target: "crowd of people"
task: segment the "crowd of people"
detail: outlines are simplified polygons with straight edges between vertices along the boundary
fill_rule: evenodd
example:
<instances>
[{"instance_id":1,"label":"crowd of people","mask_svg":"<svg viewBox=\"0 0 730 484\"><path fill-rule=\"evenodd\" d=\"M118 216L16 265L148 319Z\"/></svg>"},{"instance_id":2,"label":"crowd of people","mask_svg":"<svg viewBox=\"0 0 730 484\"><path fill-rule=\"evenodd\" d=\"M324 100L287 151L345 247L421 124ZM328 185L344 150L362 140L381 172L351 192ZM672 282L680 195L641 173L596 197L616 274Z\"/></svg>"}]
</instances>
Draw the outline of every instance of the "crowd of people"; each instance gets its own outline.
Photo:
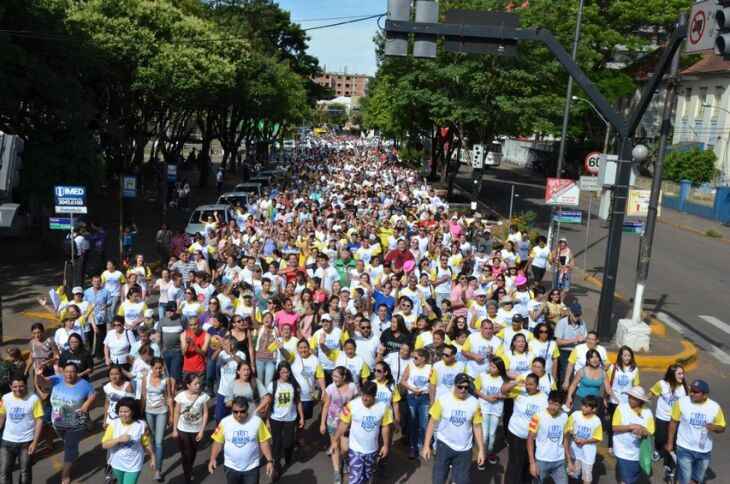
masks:
<instances>
[{"instance_id":1,"label":"crowd of people","mask_svg":"<svg viewBox=\"0 0 730 484\"><path fill-rule=\"evenodd\" d=\"M199 445L212 438L208 471L214 475L221 463L228 483L256 483L261 472L277 480L297 458L296 449L308 446L303 432L312 426L324 436L335 482L363 483L386 475L394 441L404 445L409 459L433 460L432 482L468 484L474 465L480 470L500 464L497 452L507 444L505 482L593 482L598 443L605 441L616 463L617 481L632 484L648 471L645 459L663 460L665 476L677 475L679 483L702 482L710 459L713 435L726 429L723 415L704 380L687 381L683 367L673 364L648 393L640 384L640 371L630 347L621 347L613 360L583 319L582 306L569 294L573 256L564 238L551 250L545 237L488 222L476 212L456 212L429 184L376 148L355 153L311 151L281 164L278 176L259 198L251 194L245 207L232 203L228 217L210 217L202 234L172 243L155 275L142 255L137 255L124 273L110 260L105 270L55 303L39 299L62 323L51 338L39 322L33 326L27 370L14 377L0 409L5 425L0 456L0 481L8 483L10 468L19 460L22 482L31 482L31 460L44 433L47 445L53 445L53 432L64 441L62 483L70 483L81 439L93 424L88 411L104 402L102 446L107 452L107 482L136 483L147 453L155 481L162 481L167 471L163 458L165 446L178 446L185 482L199 482L193 472ZM90 384L90 376L100 364L108 376L100 388ZM27 377L34 377L35 393L28 392Z\"/></svg>"}]
</instances>

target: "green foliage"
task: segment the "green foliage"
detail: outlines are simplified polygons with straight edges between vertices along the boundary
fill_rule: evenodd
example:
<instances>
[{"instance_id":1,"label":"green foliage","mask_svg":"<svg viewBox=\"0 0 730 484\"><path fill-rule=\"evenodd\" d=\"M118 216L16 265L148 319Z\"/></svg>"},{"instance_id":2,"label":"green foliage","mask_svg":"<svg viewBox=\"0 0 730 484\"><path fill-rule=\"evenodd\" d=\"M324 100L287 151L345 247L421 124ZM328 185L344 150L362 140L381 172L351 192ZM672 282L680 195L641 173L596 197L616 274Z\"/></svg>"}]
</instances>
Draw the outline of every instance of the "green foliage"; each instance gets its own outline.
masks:
<instances>
[{"instance_id":1,"label":"green foliage","mask_svg":"<svg viewBox=\"0 0 730 484\"><path fill-rule=\"evenodd\" d=\"M421 142L417 140L413 140L409 139L404 145L399 153L399 157L403 160L410 163L420 163L422 155L423 150L423 146Z\"/></svg>"},{"instance_id":2,"label":"green foliage","mask_svg":"<svg viewBox=\"0 0 730 484\"><path fill-rule=\"evenodd\" d=\"M702 183L709 182L715 179L719 171L715 168L716 156L712 150L701 150L698 148L694 148L685 152L674 151L667 154L664 163L664 179L672 181L677 183L685 179L689 180L696 186Z\"/></svg>"},{"instance_id":3,"label":"green foliage","mask_svg":"<svg viewBox=\"0 0 730 484\"><path fill-rule=\"evenodd\" d=\"M722 234L721 234L717 231L713 229L709 229L705 232L705 236L712 238L722 238Z\"/></svg>"}]
</instances>

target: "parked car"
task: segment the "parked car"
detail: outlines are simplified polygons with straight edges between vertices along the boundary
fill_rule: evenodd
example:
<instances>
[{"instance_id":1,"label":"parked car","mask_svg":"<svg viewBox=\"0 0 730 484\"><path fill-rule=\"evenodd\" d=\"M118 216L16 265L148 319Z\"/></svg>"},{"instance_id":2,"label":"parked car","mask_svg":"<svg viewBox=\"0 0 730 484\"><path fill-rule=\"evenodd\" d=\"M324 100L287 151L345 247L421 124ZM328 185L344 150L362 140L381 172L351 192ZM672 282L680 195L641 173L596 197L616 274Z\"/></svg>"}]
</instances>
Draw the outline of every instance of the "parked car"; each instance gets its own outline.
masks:
<instances>
[{"instance_id":1,"label":"parked car","mask_svg":"<svg viewBox=\"0 0 730 484\"><path fill-rule=\"evenodd\" d=\"M270 186L272 181L272 177L267 175L260 175L262 174L252 177L247 181L250 183L260 183L263 188L269 187Z\"/></svg>"},{"instance_id":2,"label":"parked car","mask_svg":"<svg viewBox=\"0 0 730 484\"><path fill-rule=\"evenodd\" d=\"M200 220L206 220L216 212L218 215L218 219L221 224L227 224L229 217L227 204L210 204L199 206L192 211L185 230L186 234L191 235L198 233L204 234L205 230L205 224Z\"/></svg>"},{"instance_id":3,"label":"parked car","mask_svg":"<svg viewBox=\"0 0 730 484\"><path fill-rule=\"evenodd\" d=\"M240 207L245 207L248 203L248 193L244 192L228 192L220 195L217 201L217 204L225 205L229 205L229 201L237 201Z\"/></svg>"},{"instance_id":4,"label":"parked car","mask_svg":"<svg viewBox=\"0 0 730 484\"><path fill-rule=\"evenodd\" d=\"M257 196L261 196L262 192L263 192L262 188L262 184L257 182L245 182L237 184L234 188L232 192L241 193L253 193L257 195Z\"/></svg>"}]
</instances>

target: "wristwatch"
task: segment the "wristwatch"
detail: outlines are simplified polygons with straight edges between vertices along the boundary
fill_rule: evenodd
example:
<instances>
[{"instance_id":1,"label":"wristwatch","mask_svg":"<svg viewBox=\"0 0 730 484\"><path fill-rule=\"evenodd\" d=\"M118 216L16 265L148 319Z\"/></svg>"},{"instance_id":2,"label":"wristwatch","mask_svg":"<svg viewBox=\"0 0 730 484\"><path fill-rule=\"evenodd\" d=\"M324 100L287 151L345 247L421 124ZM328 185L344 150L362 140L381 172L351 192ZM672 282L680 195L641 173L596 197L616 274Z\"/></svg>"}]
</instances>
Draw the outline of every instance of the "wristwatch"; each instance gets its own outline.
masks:
<instances>
[{"instance_id":1,"label":"wristwatch","mask_svg":"<svg viewBox=\"0 0 730 484\"><path fill-rule=\"evenodd\" d=\"M267 463L269 463L273 464L274 462L274 460L273 459L269 459L268 461L267 459Z\"/></svg>"}]
</instances>

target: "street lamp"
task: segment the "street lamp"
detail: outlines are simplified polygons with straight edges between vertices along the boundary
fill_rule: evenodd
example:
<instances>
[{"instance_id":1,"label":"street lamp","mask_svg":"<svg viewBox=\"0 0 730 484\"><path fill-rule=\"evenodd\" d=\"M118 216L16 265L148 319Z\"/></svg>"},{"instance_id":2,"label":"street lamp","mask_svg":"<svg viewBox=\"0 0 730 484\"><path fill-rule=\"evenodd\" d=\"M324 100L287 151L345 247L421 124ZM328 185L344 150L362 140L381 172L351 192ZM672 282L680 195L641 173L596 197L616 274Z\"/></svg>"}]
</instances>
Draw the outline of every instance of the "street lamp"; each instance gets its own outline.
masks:
<instances>
[{"instance_id":1,"label":"street lamp","mask_svg":"<svg viewBox=\"0 0 730 484\"><path fill-rule=\"evenodd\" d=\"M576 96L572 96L572 100L577 101L581 101L589 104L596 113L603 121L606 125L606 136L605 134L603 153L605 153L608 151L609 135L611 126L610 124L590 100Z\"/></svg>"},{"instance_id":2,"label":"street lamp","mask_svg":"<svg viewBox=\"0 0 730 484\"><path fill-rule=\"evenodd\" d=\"M725 146L723 156L723 160L721 174L722 182L727 185L727 178L728 156L728 143L730 140L730 132L726 133ZM730 115L730 110L724 108L720 106L714 106L707 102L705 102L701 105L706 108L716 108Z\"/></svg>"}]
</instances>

